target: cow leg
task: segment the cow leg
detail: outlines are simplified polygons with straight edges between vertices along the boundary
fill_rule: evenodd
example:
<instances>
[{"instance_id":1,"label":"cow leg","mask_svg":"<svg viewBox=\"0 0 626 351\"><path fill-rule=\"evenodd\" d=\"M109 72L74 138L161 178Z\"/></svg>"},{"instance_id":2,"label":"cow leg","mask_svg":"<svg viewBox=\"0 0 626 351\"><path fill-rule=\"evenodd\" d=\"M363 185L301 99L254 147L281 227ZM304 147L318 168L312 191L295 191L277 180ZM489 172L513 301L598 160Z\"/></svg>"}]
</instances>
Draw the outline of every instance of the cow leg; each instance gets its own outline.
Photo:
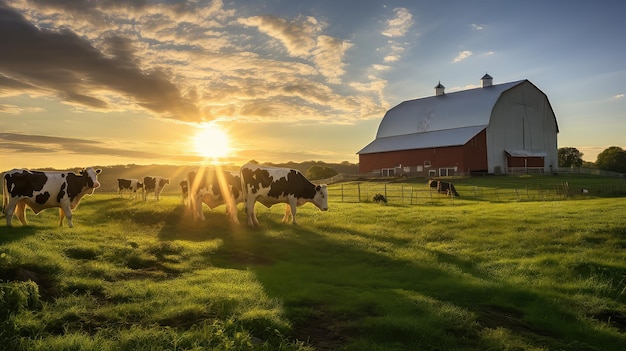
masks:
<instances>
[{"instance_id":1,"label":"cow leg","mask_svg":"<svg viewBox=\"0 0 626 351\"><path fill-rule=\"evenodd\" d=\"M284 216L282 220L282 223L287 223L289 221L289 217L291 213L291 209L289 204L287 203L286 202L285 207Z\"/></svg>"},{"instance_id":2,"label":"cow leg","mask_svg":"<svg viewBox=\"0 0 626 351\"><path fill-rule=\"evenodd\" d=\"M289 207L291 208L292 224L294 225L298 225L296 218L297 204L297 199L294 198L289 200Z\"/></svg>"},{"instance_id":3,"label":"cow leg","mask_svg":"<svg viewBox=\"0 0 626 351\"><path fill-rule=\"evenodd\" d=\"M256 198L252 197L247 197L245 201L247 217L247 221L249 226L259 226L259 223L255 213L255 206Z\"/></svg>"},{"instance_id":4,"label":"cow leg","mask_svg":"<svg viewBox=\"0 0 626 351\"><path fill-rule=\"evenodd\" d=\"M72 211L69 204L61 204L61 208L60 210L64 213L68 220L68 226L69 228L73 228L72 213ZM60 225L62 225L62 218L61 221Z\"/></svg>"},{"instance_id":5,"label":"cow leg","mask_svg":"<svg viewBox=\"0 0 626 351\"><path fill-rule=\"evenodd\" d=\"M203 202L201 197L196 197L194 212L194 216L196 220L205 221L206 218L205 217L203 211L203 205L202 207Z\"/></svg>"},{"instance_id":6,"label":"cow leg","mask_svg":"<svg viewBox=\"0 0 626 351\"><path fill-rule=\"evenodd\" d=\"M15 214L23 225L28 225L25 214L26 207L26 203L22 200L18 201L15 207L16 212L15 213Z\"/></svg>"},{"instance_id":7,"label":"cow leg","mask_svg":"<svg viewBox=\"0 0 626 351\"><path fill-rule=\"evenodd\" d=\"M62 208L59 208L59 219L60 217L59 226L62 227L63 225L63 221L65 217L65 214Z\"/></svg>"},{"instance_id":8,"label":"cow leg","mask_svg":"<svg viewBox=\"0 0 626 351\"><path fill-rule=\"evenodd\" d=\"M7 221L7 227L12 227L12 219L16 209L16 205L19 203L19 199L18 201L11 199L6 205L4 209L5 213L6 223Z\"/></svg>"}]
</instances>

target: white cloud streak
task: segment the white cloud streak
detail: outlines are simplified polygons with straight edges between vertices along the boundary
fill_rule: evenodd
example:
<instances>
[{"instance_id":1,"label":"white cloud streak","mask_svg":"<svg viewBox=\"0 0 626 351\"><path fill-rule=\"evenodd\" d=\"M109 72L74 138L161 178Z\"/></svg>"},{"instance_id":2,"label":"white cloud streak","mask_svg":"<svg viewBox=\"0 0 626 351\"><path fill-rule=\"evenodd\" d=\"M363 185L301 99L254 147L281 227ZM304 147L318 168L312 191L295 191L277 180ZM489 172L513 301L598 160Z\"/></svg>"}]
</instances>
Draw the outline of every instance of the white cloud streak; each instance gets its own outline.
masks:
<instances>
[{"instance_id":1,"label":"white cloud streak","mask_svg":"<svg viewBox=\"0 0 626 351\"><path fill-rule=\"evenodd\" d=\"M468 50L466 50L458 53L458 55L454 58L452 62L455 63L457 63L462 61L468 58L473 55L473 52Z\"/></svg>"}]
</instances>

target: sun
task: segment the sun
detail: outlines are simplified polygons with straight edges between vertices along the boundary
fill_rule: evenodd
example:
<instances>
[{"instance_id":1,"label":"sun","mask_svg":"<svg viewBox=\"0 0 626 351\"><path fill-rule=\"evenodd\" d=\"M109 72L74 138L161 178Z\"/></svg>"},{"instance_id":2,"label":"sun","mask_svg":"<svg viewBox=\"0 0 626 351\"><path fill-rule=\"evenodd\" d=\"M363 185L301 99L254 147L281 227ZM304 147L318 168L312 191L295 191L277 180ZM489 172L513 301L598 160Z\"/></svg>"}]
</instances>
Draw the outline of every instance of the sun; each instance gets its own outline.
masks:
<instances>
[{"instance_id":1,"label":"sun","mask_svg":"<svg viewBox=\"0 0 626 351\"><path fill-rule=\"evenodd\" d=\"M198 129L193 141L194 143L195 151L197 154L206 158L219 159L228 156L231 152L230 139L226 131L214 124L202 124Z\"/></svg>"}]
</instances>

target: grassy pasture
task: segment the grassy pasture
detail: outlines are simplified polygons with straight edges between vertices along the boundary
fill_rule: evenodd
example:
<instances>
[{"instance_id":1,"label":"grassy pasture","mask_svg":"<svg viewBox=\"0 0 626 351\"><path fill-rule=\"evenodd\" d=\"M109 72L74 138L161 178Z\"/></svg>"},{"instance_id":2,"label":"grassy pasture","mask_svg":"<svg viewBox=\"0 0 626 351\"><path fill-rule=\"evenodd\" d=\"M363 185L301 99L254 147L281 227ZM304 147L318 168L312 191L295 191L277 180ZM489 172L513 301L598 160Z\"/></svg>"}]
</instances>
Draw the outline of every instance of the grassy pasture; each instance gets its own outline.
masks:
<instances>
[{"instance_id":1,"label":"grassy pasture","mask_svg":"<svg viewBox=\"0 0 626 351\"><path fill-rule=\"evenodd\" d=\"M57 227L57 211L47 210L37 216L27 213L31 226L8 229L0 223L0 334L0 349L17 350L618 350L626 349L626 228L624 198L578 198L562 201L484 202L461 197L454 201L412 206L370 203L341 203L331 198L331 211L322 213L309 204L298 209L300 227L281 224L283 206L257 207L260 230L228 224L223 207L212 212L205 208L206 222L193 224L177 196L166 196L161 202L120 199L111 194L98 193L85 199L75 213L73 229Z\"/></svg>"}]
</instances>

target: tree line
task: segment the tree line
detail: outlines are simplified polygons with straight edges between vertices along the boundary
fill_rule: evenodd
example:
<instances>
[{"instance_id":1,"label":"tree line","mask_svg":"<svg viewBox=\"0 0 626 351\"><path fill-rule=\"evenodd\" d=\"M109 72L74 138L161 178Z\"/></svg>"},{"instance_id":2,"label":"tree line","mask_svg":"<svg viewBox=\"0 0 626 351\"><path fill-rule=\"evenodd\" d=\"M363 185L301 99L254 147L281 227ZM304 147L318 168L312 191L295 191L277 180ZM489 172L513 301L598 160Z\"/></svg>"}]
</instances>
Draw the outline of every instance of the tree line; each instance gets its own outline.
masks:
<instances>
[{"instance_id":1,"label":"tree line","mask_svg":"<svg viewBox=\"0 0 626 351\"><path fill-rule=\"evenodd\" d=\"M609 171L621 173L626 173L626 150L625 150L618 146L611 146L601 152L597 157L596 162L587 162L583 161L582 157L584 154L574 147L564 147L558 149L558 157L559 167L577 167L594 168L606 171Z\"/></svg>"}]
</instances>

